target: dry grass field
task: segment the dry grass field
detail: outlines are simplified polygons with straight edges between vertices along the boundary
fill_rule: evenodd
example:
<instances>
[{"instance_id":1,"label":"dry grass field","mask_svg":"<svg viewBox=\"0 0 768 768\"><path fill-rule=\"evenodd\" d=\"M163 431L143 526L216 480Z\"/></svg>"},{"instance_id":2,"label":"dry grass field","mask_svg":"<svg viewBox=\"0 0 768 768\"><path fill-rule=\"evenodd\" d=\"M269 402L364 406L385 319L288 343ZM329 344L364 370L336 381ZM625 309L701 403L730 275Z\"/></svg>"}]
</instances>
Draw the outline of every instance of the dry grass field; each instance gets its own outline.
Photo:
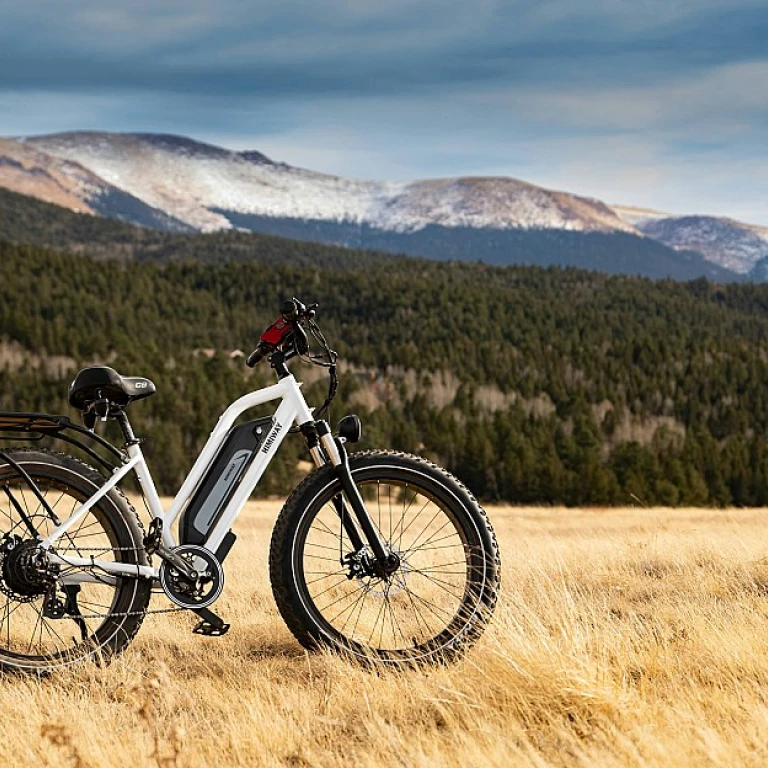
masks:
<instances>
[{"instance_id":1,"label":"dry grass field","mask_svg":"<svg viewBox=\"0 0 768 768\"><path fill-rule=\"evenodd\" d=\"M467 659L454 667L402 672L370 672L328 654L305 655L285 629L274 606L267 577L269 535L279 504L254 502L238 522L239 540L228 562L228 583L217 611L234 625L223 639L193 636L191 614L150 616L127 653L106 669L82 666L47 679L0 677L0 748L4 765L159 766L500 766L719 766L768 764L768 521L765 510L676 510L654 509L588 510L491 508L503 555L503 596L494 624ZM153 607L167 607L159 597Z\"/></svg>"}]
</instances>

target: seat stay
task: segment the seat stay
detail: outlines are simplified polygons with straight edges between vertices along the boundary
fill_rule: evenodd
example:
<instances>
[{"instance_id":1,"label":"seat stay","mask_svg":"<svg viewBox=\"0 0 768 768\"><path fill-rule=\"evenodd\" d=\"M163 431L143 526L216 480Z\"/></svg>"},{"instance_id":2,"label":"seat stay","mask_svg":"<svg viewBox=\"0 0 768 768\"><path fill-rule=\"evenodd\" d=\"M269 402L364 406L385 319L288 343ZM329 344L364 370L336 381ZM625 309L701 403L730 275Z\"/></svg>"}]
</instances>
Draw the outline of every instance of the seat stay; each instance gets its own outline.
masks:
<instances>
[{"instance_id":1,"label":"seat stay","mask_svg":"<svg viewBox=\"0 0 768 768\"><path fill-rule=\"evenodd\" d=\"M113 488L144 459L140 453L130 458L128 462L114 472L104 485L98 488L95 493L75 510L71 516L59 525L44 539L40 543L40 547L45 550L49 550L57 540L83 519L95 504Z\"/></svg>"}]
</instances>

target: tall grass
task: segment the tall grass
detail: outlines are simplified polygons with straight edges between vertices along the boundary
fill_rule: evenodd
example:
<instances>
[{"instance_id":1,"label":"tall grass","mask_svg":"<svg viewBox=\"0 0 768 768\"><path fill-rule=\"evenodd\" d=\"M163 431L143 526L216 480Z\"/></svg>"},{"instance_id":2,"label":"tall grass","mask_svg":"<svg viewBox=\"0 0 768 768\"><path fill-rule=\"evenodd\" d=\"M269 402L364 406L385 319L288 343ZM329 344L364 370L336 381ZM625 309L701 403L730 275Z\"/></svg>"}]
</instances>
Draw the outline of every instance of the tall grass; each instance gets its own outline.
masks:
<instances>
[{"instance_id":1,"label":"tall grass","mask_svg":"<svg viewBox=\"0 0 768 768\"><path fill-rule=\"evenodd\" d=\"M452 667L404 672L366 671L329 654L305 654L293 641L273 607L266 566L269 533L277 508L274 503L254 503L243 518L218 612L234 625L223 639L192 636L193 616L151 616L126 654L106 669L85 665L47 679L5 677L0 680L0 747L6 765L139 766L459 766L492 765L573 766L768 765L768 522L763 511L491 509L504 557L503 597L493 626L464 662Z\"/></svg>"}]
</instances>

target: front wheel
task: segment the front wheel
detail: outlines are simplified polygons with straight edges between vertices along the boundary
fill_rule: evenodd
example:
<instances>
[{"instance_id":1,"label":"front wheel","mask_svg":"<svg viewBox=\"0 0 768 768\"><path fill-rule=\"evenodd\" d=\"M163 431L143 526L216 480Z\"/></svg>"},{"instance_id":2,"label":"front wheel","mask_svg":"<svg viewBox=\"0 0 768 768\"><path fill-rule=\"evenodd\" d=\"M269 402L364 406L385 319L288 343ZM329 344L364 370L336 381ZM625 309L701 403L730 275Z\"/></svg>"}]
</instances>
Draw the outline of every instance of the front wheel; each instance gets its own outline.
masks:
<instances>
[{"instance_id":1,"label":"front wheel","mask_svg":"<svg viewBox=\"0 0 768 768\"><path fill-rule=\"evenodd\" d=\"M487 515L464 486L449 473L424 459L396 452L363 452L349 455L350 469L374 524L389 549L399 557L400 567L388 577L375 576L363 567L366 552L355 552L332 500L341 493L341 485L330 465L320 468L307 477L286 502L277 521L271 541L270 570L273 592L281 615L298 641L307 648L327 646L367 659L375 658L389 663L446 661L457 657L481 635L495 606L500 582L500 563L497 543Z\"/></svg>"}]
</instances>

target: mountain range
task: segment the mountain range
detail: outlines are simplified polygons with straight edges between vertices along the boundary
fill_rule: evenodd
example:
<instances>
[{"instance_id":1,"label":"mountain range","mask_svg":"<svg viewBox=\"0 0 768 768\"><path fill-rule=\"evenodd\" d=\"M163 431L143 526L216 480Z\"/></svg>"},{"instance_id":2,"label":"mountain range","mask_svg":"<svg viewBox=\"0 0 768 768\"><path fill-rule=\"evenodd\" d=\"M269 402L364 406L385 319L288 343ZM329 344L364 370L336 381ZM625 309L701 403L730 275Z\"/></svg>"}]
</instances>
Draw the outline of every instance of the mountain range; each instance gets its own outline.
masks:
<instances>
[{"instance_id":1,"label":"mountain range","mask_svg":"<svg viewBox=\"0 0 768 768\"><path fill-rule=\"evenodd\" d=\"M174 135L72 132L12 139L0 139L0 186L77 211L177 233L245 230L346 246L442 259L477 260L498 264L559 264L611 272L686 279L704 276L721 282L768 277L768 228L708 216L673 216L655 211L609 204L509 178L452 178L402 182L361 181L323 174L276 162L257 151L236 152Z\"/></svg>"}]
</instances>

